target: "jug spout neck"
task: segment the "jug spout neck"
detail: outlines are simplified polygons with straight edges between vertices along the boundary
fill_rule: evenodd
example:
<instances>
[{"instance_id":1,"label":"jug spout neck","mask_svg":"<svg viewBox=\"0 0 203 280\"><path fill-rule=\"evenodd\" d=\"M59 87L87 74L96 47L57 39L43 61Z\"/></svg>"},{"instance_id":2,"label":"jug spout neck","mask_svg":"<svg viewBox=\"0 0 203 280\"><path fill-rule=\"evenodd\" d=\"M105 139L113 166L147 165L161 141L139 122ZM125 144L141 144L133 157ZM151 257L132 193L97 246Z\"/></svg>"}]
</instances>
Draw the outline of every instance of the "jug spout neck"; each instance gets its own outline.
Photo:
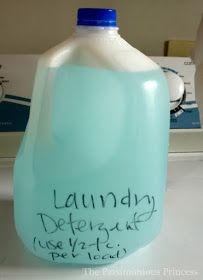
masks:
<instances>
[{"instance_id":1,"label":"jug spout neck","mask_svg":"<svg viewBox=\"0 0 203 280\"><path fill-rule=\"evenodd\" d=\"M119 36L119 34L118 32L119 28L117 27L111 27L93 26L76 26L76 28L74 34L74 35L79 36L90 36L94 35L101 36L101 35L106 36Z\"/></svg>"}]
</instances>

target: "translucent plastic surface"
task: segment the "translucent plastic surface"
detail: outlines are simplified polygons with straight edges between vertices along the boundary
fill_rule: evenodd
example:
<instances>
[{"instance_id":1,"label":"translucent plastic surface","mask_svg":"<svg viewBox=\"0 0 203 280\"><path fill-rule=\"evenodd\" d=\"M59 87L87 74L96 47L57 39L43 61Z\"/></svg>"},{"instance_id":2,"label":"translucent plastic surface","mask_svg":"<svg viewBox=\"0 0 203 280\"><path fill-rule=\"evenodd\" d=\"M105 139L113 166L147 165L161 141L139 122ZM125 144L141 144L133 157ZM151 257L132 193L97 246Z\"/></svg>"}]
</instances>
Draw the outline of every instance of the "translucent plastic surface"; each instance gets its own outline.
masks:
<instances>
[{"instance_id":1,"label":"translucent plastic surface","mask_svg":"<svg viewBox=\"0 0 203 280\"><path fill-rule=\"evenodd\" d=\"M162 220L166 175L169 123L169 98L167 84L161 70L157 69L151 71L133 72L124 72L77 65L64 65L58 68L39 69L36 79L31 114L28 126L15 163L14 177L15 221L18 234L26 246L36 255L51 261L88 265L102 264L114 262L123 257L128 255L148 243L159 233Z\"/></svg>"}]
</instances>

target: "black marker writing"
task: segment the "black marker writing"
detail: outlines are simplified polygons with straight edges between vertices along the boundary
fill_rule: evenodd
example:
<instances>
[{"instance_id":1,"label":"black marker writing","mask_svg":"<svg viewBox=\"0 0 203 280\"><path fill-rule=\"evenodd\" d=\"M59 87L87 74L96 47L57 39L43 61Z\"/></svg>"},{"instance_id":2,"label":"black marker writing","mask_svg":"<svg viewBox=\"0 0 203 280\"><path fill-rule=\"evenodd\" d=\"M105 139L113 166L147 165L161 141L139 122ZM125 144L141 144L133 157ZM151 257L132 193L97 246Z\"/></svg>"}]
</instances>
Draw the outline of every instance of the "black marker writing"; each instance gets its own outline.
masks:
<instances>
[{"instance_id":1,"label":"black marker writing","mask_svg":"<svg viewBox=\"0 0 203 280\"><path fill-rule=\"evenodd\" d=\"M149 221L157 210L155 206L155 199L153 195L144 194L140 196L128 187L127 191L121 194L110 191L104 194L98 193L93 194L89 193L72 192L68 193L64 197L60 189L53 189L53 208L56 210L53 216L45 211L36 213L40 219L42 228L44 233L48 238L46 240L35 237L33 239L33 247L35 251L39 250L46 250L53 261L60 261L64 259L76 258L84 254L92 261L119 258L123 257L127 253L127 249L117 242L120 240L113 240L113 233L119 234L123 232L136 231L140 231L143 224ZM87 217L86 209L93 210L92 215ZM106 208L111 216L105 220L106 214ZM56 240L57 236L61 236L62 240ZM102 216L102 211L105 211L105 217ZM81 217L83 210L85 215Z\"/></svg>"},{"instance_id":2,"label":"black marker writing","mask_svg":"<svg viewBox=\"0 0 203 280\"><path fill-rule=\"evenodd\" d=\"M133 193L131 189L129 188L128 187L126 195L120 196L116 195L115 193L111 191L105 194L100 194L96 195L84 193L77 193L75 192L67 194L66 198L62 200L60 199L61 195L59 195L57 190L55 188L53 191L53 204L55 209L64 209L68 208L75 209L85 209L108 208L116 208L120 207L125 206L128 208L134 208L141 204L143 205L147 205L151 204L151 200L155 198L146 194L139 198L137 194Z\"/></svg>"}]
</instances>

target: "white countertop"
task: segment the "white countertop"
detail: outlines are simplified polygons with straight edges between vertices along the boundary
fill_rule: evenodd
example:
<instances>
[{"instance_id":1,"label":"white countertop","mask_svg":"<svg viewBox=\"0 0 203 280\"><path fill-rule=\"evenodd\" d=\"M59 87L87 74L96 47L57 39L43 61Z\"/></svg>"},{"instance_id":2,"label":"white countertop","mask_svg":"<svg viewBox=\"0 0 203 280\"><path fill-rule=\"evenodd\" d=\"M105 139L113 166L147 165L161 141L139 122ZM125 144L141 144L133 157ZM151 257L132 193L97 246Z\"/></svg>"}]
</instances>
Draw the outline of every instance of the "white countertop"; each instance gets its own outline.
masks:
<instances>
[{"instance_id":1,"label":"white countertop","mask_svg":"<svg viewBox=\"0 0 203 280\"><path fill-rule=\"evenodd\" d=\"M191 280L196 279L203 279L203 154L189 154L189 156L185 155L172 156L169 161L168 180L168 185L166 194L164 223L160 234L152 243L135 253L112 265L93 268L77 268L54 264L49 263L35 257L24 248L16 235L13 219L12 196L12 160L0 159L0 280L9 279L47 279L51 280L64 279L135 279L187 279Z\"/></svg>"}]
</instances>

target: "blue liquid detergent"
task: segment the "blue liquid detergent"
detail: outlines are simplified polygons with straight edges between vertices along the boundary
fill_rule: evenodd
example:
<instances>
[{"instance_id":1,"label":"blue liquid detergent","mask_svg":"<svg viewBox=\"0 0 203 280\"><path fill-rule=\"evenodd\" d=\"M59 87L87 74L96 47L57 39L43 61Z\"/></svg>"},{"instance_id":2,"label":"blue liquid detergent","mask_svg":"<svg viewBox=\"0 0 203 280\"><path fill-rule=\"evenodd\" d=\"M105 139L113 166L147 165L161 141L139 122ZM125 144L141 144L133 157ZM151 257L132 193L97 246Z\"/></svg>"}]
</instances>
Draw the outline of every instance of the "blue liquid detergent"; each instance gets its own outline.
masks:
<instances>
[{"instance_id":1,"label":"blue liquid detergent","mask_svg":"<svg viewBox=\"0 0 203 280\"><path fill-rule=\"evenodd\" d=\"M31 117L36 119L36 130L28 124L24 138L15 163L14 178L15 218L17 231L27 248L36 255L54 262L61 262L88 265L112 263L131 253L149 243L159 233L162 221L166 174L169 122L169 99L166 81L160 69L146 72L124 72L114 71L77 65L65 65L58 69L51 68L42 71L48 82L44 89L38 80L37 90L44 90L44 95L39 112L39 120L35 114L36 106L33 100Z\"/></svg>"}]
</instances>

